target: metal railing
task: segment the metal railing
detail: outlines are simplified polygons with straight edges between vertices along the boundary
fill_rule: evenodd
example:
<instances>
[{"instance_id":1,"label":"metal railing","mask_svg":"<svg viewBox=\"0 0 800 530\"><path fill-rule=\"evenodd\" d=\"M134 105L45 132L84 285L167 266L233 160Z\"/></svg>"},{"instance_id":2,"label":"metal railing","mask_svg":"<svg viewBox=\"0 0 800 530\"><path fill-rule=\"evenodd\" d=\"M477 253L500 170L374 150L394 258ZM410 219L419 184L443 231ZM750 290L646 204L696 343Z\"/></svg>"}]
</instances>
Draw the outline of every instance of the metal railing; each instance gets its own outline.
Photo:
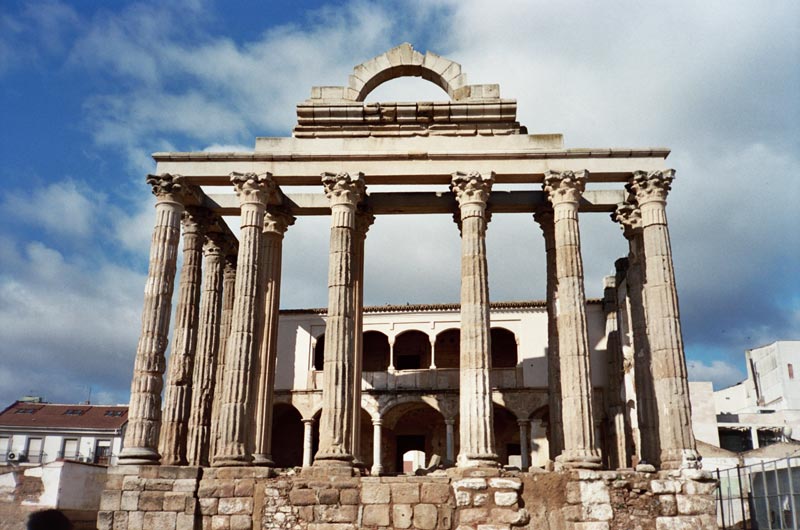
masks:
<instances>
[{"instance_id":1,"label":"metal railing","mask_svg":"<svg viewBox=\"0 0 800 530\"><path fill-rule=\"evenodd\" d=\"M786 457L723 470L717 469L715 473L719 482L717 493L717 518L719 527L725 530L800 530L800 452Z\"/></svg>"}]
</instances>

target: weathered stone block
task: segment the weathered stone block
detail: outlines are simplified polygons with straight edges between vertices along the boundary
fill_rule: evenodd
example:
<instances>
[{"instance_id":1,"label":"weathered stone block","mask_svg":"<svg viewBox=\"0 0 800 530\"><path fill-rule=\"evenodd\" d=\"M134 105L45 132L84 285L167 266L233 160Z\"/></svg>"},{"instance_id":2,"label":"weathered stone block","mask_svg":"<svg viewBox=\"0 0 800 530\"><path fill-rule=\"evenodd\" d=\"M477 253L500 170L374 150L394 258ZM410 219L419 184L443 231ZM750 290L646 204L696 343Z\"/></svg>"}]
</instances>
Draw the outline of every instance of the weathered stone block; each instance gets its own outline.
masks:
<instances>
[{"instance_id":1,"label":"weathered stone block","mask_svg":"<svg viewBox=\"0 0 800 530\"><path fill-rule=\"evenodd\" d=\"M480 507L486 505L489 499L489 492L484 492L482 493L476 493L473 495L472 504L476 507Z\"/></svg>"},{"instance_id":2,"label":"weathered stone block","mask_svg":"<svg viewBox=\"0 0 800 530\"><path fill-rule=\"evenodd\" d=\"M566 530L609 530L609 524L606 522L566 522Z\"/></svg>"},{"instance_id":3,"label":"weathered stone block","mask_svg":"<svg viewBox=\"0 0 800 530\"><path fill-rule=\"evenodd\" d=\"M353 524L345 523L312 523L308 525L308 530L355 530L355 526Z\"/></svg>"},{"instance_id":4,"label":"weathered stone block","mask_svg":"<svg viewBox=\"0 0 800 530\"><path fill-rule=\"evenodd\" d=\"M482 490L487 489L487 483L486 479L482 478L466 478L453 482L453 488L457 490L467 489L470 490Z\"/></svg>"},{"instance_id":5,"label":"weathered stone block","mask_svg":"<svg viewBox=\"0 0 800 530\"><path fill-rule=\"evenodd\" d=\"M489 480L489 484L492 488L503 489L512 489L516 491L521 489L522 485L521 481L517 479L505 478L492 478Z\"/></svg>"},{"instance_id":6,"label":"weathered stone block","mask_svg":"<svg viewBox=\"0 0 800 530\"><path fill-rule=\"evenodd\" d=\"M148 512L144 514L143 527L147 529L171 529L175 528L177 520L177 514L173 512Z\"/></svg>"},{"instance_id":7,"label":"weathered stone block","mask_svg":"<svg viewBox=\"0 0 800 530\"><path fill-rule=\"evenodd\" d=\"M389 505L367 505L363 507L362 524L366 526L390 526L390 512Z\"/></svg>"},{"instance_id":8,"label":"weathered stone block","mask_svg":"<svg viewBox=\"0 0 800 530\"><path fill-rule=\"evenodd\" d=\"M511 506L517 503L518 499L518 493L511 491L513 492L494 492L494 498L495 504L499 506Z\"/></svg>"},{"instance_id":9,"label":"weathered stone block","mask_svg":"<svg viewBox=\"0 0 800 530\"><path fill-rule=\"evenodd\" d=\"M344 523L353 522L356 520L358 513L358 507L354 505L337 506L333 505L316 505L314 508L314 520L318 522Z\"/></svg>"},{"instance_id":10,"label":"weathered stone block","mask_svg":"<svg viewBox=\"0 0 800 530\"><path fill-rule=\"evenodd\" d=\"M338 504L340 495L339 494L339 490L330 488L318 491L317 495L319 500L319 504Z\"/></svg>"},{"instance_id":11,"label":"weathered stone block","mask_svg":"<svg viewBox=\"0 0 800 530\"><path fill-rule=\"evenodd\" d=\"M193 479L175 479L172 484L172 491L177 492L194 492L197 487L197 480Z\"/></svg>"},{"instance_id":12,"label":"weathered stone block","mask_svg":"<svg viewBox=\"0 0 800 530\"><path fill-rule=\"evenodd\" d=\"M716 525L715 520L702 517L703 516L677 516L675 517L658 517L656 520L656 530L716 530ZM708 523L712 523L711 527Z\"/></svg>"},{"instance_id":13,"label":"weathered stone block","mask_svg":"<svg viewBox=\"0 0 800 530\"><path fill-rule=\"evenodd\" d=\"M397 504L393 506L392 515L392 520L394 528L405 529L410 528L412 524L413 510L411 506L406 504Z\"/></svg>"},{"instance_id":14,"label":"weathered stone block","mask_svg":"<svg viewBox=\"0 0 800 530\"><path fill-rule=\"evenodd\" d=\"M253 512L253 498L239 497L230 497L228 498L223 498L219 499L218 508L218 514L223 515L245 514L250 516Z\"/></svg>"},{"instance_id":15,"label":"weathered stone block","mask_svg":"<svg viewBox=\"0 0 800 530\"><path fill-rule=\"evenodd\" d=\"M651 480L651 490L654 494L669 493L681 493L681 483L678 481L666 479L664 480Z\"/></svg>"},{"instance_id":16,"label":"weathered stone block","mask_svg":"<svg viewBox=\"0 0 800 530\"><path fill-rule=\"evenodd\" d=\"M571 504L600 504L610 502L609 491L607 485L602 481L575 481L567 483L566 488L567 502Z\"/></svg>"},{"instance_id":17,"label":"weathered stone block","mask_svg":"<svg viewBox=\"0 0 800 530\"><path fill-rule=\"evenodd\" d=\"M195 526L195 516L192 514L185 514L177 514L176 526L176 530L194 530ZM131 530L130 527L129 525L129 530Z\"/></svg>"},{"instance_id":18,"label":"weathered stone block","mask_svg":"<svg viewBox=\"0 0 800 530\"><path fill-rule=\"evenodd\" d=\"M120 510L131 511L135 511L138 509L138 505L140 493L139 491L121 491Z\"/></svg>"},{"instance_id":19,"label":"weathered stone block","mask_svg":"<svg viewBox=\"0 0 800 530\"><path fill-rule=\"evenodd\" d=\"M526 509L517 510L508 508L494 508L490 510L489 521L497 523L507 523L516 526L521 526L527 524L530 520L530 516Z\"/></svg>"},{"instance_id":20,"label":"weathered stone block","mask_svg":"<svg viewBox=\"0 0 800 530\"><path fill-rule=\"evenodd\" d=\"M386 504L390 502L390 486L387 484L364 484L361 490L361 502L364 504Z\"/></svg>"},{"instance_id":21,"label":"weathered stone block","mask_svg":"<svg viewBox=\"0 0 800 530\"><path fill-rule=\"evenodd\" d=\"M169 479L147 478L144 483L144 489L154 491L172 491L174 480Z\"/></svg>"},{"instance_id":22,"label":"weathered stone block","mask_svg":"<svg viewBox=\"0 0 800 530\"><path fill-rule=\"evenodd\" d=\"M215 515L211 517L211 530L230 530L230 517L223 515Z\"/></svg>"},{"instance_id":23,"label":"weathered stone block","mask_svg":"<svg viewBox=\"0 0 800 530\"><path fill-rule=\"evenodd\" d=\"M144 491L144 481L138 477L132 476L124 476L122 488L124 490Z\"/></svg>"},{"instance_id":24,"label":"weathered stone block","mask_svg":"<svg viewBox=\"0 0 800 530\"><path fill-rule=\"evenodd\" d=\"M140 493L139 500L138 509L144 511L161 511L163 507L164 492L156 491L143 491Z\"/></svg>"},{"instance_id":25,"label":"weathered stone block","mask_svg":"<svg viewBox=\"0 0 800 530\"><path fill-rule=\"evenodd\" d=\"M98 530L112 530L113 526L114 513L110 511L98 511L97 526Z\"/></svg>"},{"instance_id":26,"label":"weathered stone block","mask_svg":"<svg viewBox=\"0 0 800 530\"><path fill-rule=\"evenodd\" d=\"M488 514L488 509L482 508L467 508L462 510L458 514L459 522L463 524L471 524L487 522Z\"/></svg>"},{"instance_id":27,"label":"weathered stone block","mask_svg":"<svg viewBox=\"0 0 800 530\"><path fill-rule=\"evenodd\" d=\"M510 525L506 524L481 524L477 526L477 530L510 530Z\"/></svg>"},{"instance_id":28,"label":"weathered stone block","mask_svg":"<svg viewBox=\"0 0 800 530\"><path fill-rule=\"evenodd\" d=\"M163 510L170 511L181 512L185 510L186 504L186 494L181 492L165 492L163 500Z\"/></svg>"},{"instance_id":29,"label":"weathered stone block","mask_svg":"<svg viewBox=\"0 0 800 530\"><path fill-rule=\"evenodd\" d=\"M128 512L116 511L114 514L113 530L128 530Z\"/></svg>"},{"instance_id":30,"label":"weathered stone block","mask_svg":"<svg viewBox=\"0 0 800 530\"><path fill-rule=\"evenodd\" d=\"M420 530L433 530L436 528L438 519L438 511L435 505L431 504L417 504L413 510L413 525Z\"/></svg>"},{"instance_id":31,"label":"weathered stone block","mask_svg":"<svg viewBox=\"0 0 800 530\"><path fill-rule=\"evenodd\" d=\"M339 495L339 502L344 505L359 504L359 495L360 493L358 489L350 488L340 490Z\"/></svg>"},{"instance_id":32,"label":"weathered stone block","mask_svg":"<svg viewBox=\"0 0 800 530\"><path fill-rule=\"evenodd\" d=\"M456 491L455 496L456 501L456 505L460 507L469 506L472 504L472 496L470 492L462 490L460 491Z\"/></svg>"},{"instance_id":33,"label":"weathered stone block","mask_svg":"<svg viewBox=\"0 0 800 530\"><path fill-rule=\"evenodd\" d=\"M454 510L453 507L445 505L443 506L440 505L438 508L439 515L438 516L438 530L450 530L452 527Z\"/></svg>"},{"instance_id":34,"label":"weathered stone block","mask_svg":"<svg viewBox=\"0 0 800 530\"><path fill-rule=\"evenodd\" d=\"M121 495L122 491L105 491L101 494L100 505L100 510L105 511L113 511L120 510Z\"/></svg>"},{"instance_id":35,"label":"weathered stone block","mask_svg":"<svg viewBox=\"0 0 800 530\"><path fill-rule=\"evenodd\" d=\"M678 512L683 515L696 515L711 514L715 513L716 505L714 498L710 496L700 495L685 495L679 494L675 496L677 503Z\"/></svg>"},{"instance_id":36,"label":"weathered stone block","mask_svg":"<svg viewBox=\"0 0 800 530\"><path fill-rule=\"evenodd\" d=\"M136 511L128 512L128 530L144 530L144 518L145 512ZM183 530L181 527L176 530Z\"/></svg>"},{"instance_id":37,"label":"weathered stone block","mask_svg":"<svg viewBox=\"0 0 800 530\"><path fill-rule=\"evenodd\" d=\"M317 498L314 490L308 489L294 489L289 492L289 497L291 504L298 506L302 506L313 505L317 503Z\"/></svg>"},{"instance_id":38,"label":"weathered stone block","mask_svg":"<svg viewBox=\"0 0 800 530\"><path fill-rule=\"evenodd\" d=\"M252 530L252 517L249 515L232 515L230 518L230 524L229 526L230 530Z\"/></svg>"},{"instance_id":39,"label":"weathered stone block","mask_svg":"<svg viewBox=\"0 0 800 530\"><path fill-rule=\"evenodd\" d=\"M396 503L411 504L420 503L420 491L419 484L411 483L406 484L391 484L391 495L392 501Z\"/></svg>"},{"instance_id":40,"label":"weathered stone block","mask_svg":"<svg viewBox=\"0 0 800 530\"><path fill-rule=\"evenodd\" d=\"M717 487L716 481L708 482L701 482L688 480L684 483L683 490L684 493L690 495L700 495L713 494Z\"/></svg>"},{"instance_id":41,"label":"weathered stone block","mask_svg":"<svg viewBox=\"0 0 800 530\"><path fill-rule=\"evenodd\" d=\"M420 501L424 503L429 503L440 504L444 503L448 500L450 493L450 488L449 484L431 483L423 483L421 486Z\"/></svg>"},{"instance_id":42,"label":"weathered stone block","mask_svg":"<svg viewBox=\"0 0 800 530\"><path fill-rule=\"evenodd\" d=\"M218 505L219 499L215 498L199 498L200 511L201 515L216 515L218 512Z\"/></svg>"},{"instance_id":43,"label":"weathered stone block","mask_svg":"<svg viewBox=\"0 0 800 530\"><path fill-rule=\"evenodd\" d=\"M238 497L245 497L252 496L254 491L255 481L254 479L240 479L235 481L235 490L234 495Z\"/></svg>"}]
</instances>

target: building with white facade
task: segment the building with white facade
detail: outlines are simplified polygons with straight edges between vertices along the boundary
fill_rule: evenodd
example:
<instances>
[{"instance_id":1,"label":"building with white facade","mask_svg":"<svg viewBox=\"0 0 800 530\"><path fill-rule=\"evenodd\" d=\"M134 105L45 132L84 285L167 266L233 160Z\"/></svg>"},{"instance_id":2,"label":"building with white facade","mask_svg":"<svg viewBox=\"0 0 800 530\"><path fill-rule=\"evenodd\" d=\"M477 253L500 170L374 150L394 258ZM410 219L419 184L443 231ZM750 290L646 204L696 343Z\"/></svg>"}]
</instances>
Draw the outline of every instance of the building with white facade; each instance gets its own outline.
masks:
<instances>
[{"instance_id":1,"label":"building with white facade","mask_svg":"<svg viewBox=\"0 0 800 530\"><path fill-rule=\"evenodd\" d=\"M116 457L120 452L127 422L128 406L81 405L45 403L38 399L15 402L0 413L0 465L7 464L30 466L65 460L107 465L116 463Z\"/></svg>"}]
</instances>

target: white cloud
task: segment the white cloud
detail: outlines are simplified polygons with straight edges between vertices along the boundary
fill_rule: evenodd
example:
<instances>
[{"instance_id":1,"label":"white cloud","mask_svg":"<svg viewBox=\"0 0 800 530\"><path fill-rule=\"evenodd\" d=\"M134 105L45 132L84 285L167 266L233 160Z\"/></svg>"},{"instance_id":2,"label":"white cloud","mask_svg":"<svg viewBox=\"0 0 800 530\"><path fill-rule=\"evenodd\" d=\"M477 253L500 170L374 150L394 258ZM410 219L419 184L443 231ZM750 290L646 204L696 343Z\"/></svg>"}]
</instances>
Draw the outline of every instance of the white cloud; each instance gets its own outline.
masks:
<instances>
[{"instance_id":1,"label":"white cloud","mask_svg":"<svg viewBox=\"0 0 800 530\"><path fill-rule=\"evenodd\" d=\"M715 389L718 390L739 382L747 378L741 369L728 362L717 360L708 363L698 360L688 360L687 367L690 381L712 381Z\"/></svg>"},{"instance_id":2,"label":"white cloud","mask_svg":"<svg viewBox=\"0 0 800 530\"><path fill-rule=\"evenodd\" d=\"M84 184L68 179L24 192L19 190L7 192L1 204L4 211L29 223L40 227L53 234L75 238L84 238L89 235L96 220L96 213L105 201L103 195L92 192Z\"/></svg>"}]
</instances>

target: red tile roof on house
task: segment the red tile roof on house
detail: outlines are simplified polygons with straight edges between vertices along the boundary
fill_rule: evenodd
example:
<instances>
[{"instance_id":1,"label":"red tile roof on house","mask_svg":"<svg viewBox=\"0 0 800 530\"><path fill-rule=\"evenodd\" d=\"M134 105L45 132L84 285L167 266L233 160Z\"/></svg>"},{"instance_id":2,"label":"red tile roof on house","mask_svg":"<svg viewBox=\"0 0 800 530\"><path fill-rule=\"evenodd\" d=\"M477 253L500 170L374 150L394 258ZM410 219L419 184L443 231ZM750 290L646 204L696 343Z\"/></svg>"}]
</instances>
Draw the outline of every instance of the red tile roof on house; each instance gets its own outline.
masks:
<instances>
[{"instance_id":1,"label":"red tile roof on house","mask_svg":"<svg viewBox=\"0 0 800 530\"><path fill-rule=\"evenodd\" d=\"M0 413L0 429L4 427L25 428L50 428L112 430L119 429L128 421L128 406L118 406L53 404L17 401Z\"/></svg>"}]
</instances>

